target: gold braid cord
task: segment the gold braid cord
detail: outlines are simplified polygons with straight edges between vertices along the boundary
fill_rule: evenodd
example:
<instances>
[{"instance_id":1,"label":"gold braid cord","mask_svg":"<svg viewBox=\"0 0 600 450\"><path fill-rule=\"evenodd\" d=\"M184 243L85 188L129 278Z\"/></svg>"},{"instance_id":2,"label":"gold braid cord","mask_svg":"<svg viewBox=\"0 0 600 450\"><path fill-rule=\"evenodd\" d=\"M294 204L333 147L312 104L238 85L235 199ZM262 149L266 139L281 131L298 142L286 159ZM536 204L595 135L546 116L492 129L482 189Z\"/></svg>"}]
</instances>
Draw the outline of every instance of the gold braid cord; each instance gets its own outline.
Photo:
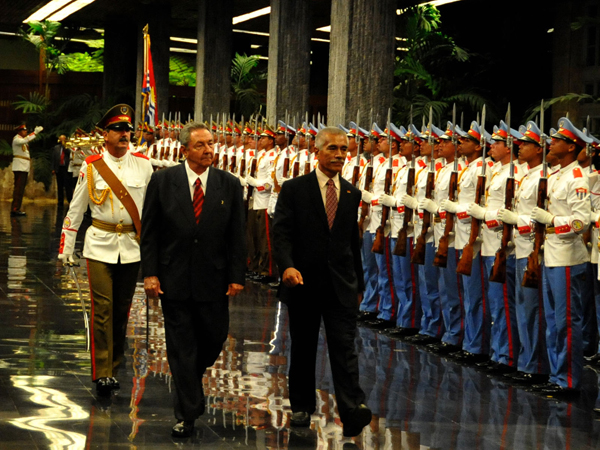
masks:
<instances>
[{"instance_id":1,"label":"gold braid cord","mask_svg":"<svg viewBox=\"0 0 600 450\"><path fill-rule=\"evenodd\" d=\"M101 192L100 198L96 198L93 179L93 167L90 163L87 167L87 180L89 196L93 203L97 205L102 205L105 201L107 196L109 196L111 205L111 212L114 213L113 208L113 201L111 189L108 187Z\"/></svg>"}]
</instances>

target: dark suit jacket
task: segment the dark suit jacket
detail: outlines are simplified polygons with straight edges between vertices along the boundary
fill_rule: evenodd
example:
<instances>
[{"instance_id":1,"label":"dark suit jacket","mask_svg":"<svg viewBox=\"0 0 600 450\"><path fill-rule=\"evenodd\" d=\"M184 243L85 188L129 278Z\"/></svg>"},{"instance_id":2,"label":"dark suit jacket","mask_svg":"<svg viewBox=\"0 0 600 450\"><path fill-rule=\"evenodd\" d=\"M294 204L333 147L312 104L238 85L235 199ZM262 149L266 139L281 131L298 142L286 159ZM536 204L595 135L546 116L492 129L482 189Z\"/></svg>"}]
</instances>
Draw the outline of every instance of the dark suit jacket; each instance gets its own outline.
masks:
<instances>
[{"instance_id":1,"label":"dark suit jacket","mask_svg":"<svg viewBox=\"0 0 600 450\"><path fill-rule=\"evenodd\" d=\"M154 172L148 186L142 213L141 252L143 277L157 276L161 284L162 300L193 300L203 302L225 300L229 283L244 284L246 264L245 225L242 188L238 179L227 173L211 167L208 175L206 192L199 224L196 224L188 180L184 164Z\"/></svg>"},{"instance_id":2,"label":"dark suit jacket","mask_svg":"<svg viewBox=\"0 0 600 450\"><path fill-rule=\"evenodd\" d=\"M57 144L59 145L54 146L52 152L52 170L58 172L60 165L60 157L62 148L61 144ZM65 167L67 167L68 169L71 153L70 149L65 149Z\"/></svg>"},{"instance_id":3,"label":"dark suit jacket","mask_svg":"<svg viewBox=\"0 0 600 450\"><path fill-rule=\"evenodd\" d=\"M300 270L305 284L292 288L281 285L280 296L283 301L302 301L302 297L316 295L328 291L327 286L332 286L343 305L356 307L358 303L357 294L365 289L360 251L357 213L361 197L361 192L340 176L340 197L334 223L330 232L325 210L315 171L309 174L292 179L283 184L276 207L273 225L273 247L276 261L281 274L290 267Z\"/></svg>"}]
</instances>

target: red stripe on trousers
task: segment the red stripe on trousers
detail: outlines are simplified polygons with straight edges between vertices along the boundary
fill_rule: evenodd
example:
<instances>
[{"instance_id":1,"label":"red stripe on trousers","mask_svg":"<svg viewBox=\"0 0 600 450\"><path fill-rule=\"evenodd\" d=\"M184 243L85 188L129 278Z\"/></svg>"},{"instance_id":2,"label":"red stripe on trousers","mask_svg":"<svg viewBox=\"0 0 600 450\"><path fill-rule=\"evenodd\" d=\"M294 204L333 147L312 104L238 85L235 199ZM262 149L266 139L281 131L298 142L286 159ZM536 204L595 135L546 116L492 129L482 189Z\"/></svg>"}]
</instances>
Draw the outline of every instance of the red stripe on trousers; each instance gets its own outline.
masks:
<instances>
[{"instance_id":1,"label":"red stripe on trousers","mask_svg":"<svg viewBox=\"0 0 600 450\"><path fill-rule=\"evenodd\" d=\"M90 292L91 315L90 320L90 347L92 371L92 380L96 379L95 349L94 330L94 305L93 292L91 284L91 279L89 267L89 260L86 259L86 265L88 273L88 281Z\"/></svg>"},{"instance_id":2,"label":"red stripe on trousers","mask_svg":"<svg viewBox=\"0 0 600 450\"><path fill-rule=\"evenodd\" d=\"M507 325L508 342L509 350L509 366L514 366L514 347L512 333L512 325L510 319L510 315L508 295L507 288L507 284L506 280L503 284L503 293L505 312L505 318Z\"/></svg>"},{"instance_id":3,"label":"red stripe on trousers","mask_svg":"<svg viewBox=\"0 0 600 450\"><path fill-rule=\"evenodd\" d=\"M270 236L269 223L269 219L265 209L265 214L266 232L268 248L269 266L269 276L273 276L272 265L272 253Z\"/></svg>"},{"instance_id":4,"label":"red stripe on trousers","mask_svg":"<svg viewBox=\"0 0 600 450\"><path fill-rule=\"evenodd\" d=\"M486 310L486 302L485 283L483 263L482 257L480 256L479 264L480 266L480 272L482 295L482 318L483 322L482 333L482 345L481 349L483 353L485 346L484 344L486 340L485 332Z\"/></svg>"},{"instance_id":5,"label":"red stripe on trousers","mask_svg":"<svg viewBox=\"0 0 600 450\"><path fill-rule=\"evenodd\" d=\"M566 306L567 336L567 376L568 388L572 388L573 383L572 376L572 331L571 308L571 292L570 267L566 267Z\"/></svg>"},{"instance_id":6,"label":"red stripe on trousers","mask_svg":"<svg viewBox=\"0 0 600 450\"><path fill-rule=\"evenodd\" d=\"M416 328L416 308L417 310L416 301L417 290L416 282L415 265L411 263L411 274L412 296L412 300L413 308L411 314L411 322L412 328ZM407 238L409 239L410 258L412 261L413 253L413 238Z\"/></svg>"},{"instance_id":7,"label":"red stripe on trousers","mask_svg":"<svg viewBox=\"0 0 600 450\"><path fill-rule=\"evenodd\" d=\"M393 282L393 275L391 266L390 251L389 253L390 248L390 244L389 237L384 238L385 252L386 264L386 268L388 279L388 283L390 287L390 296L392 309L391 312L391 320L395 321L397 316L397 307L396 303L394 299L395 298L395 294Z\"/></svg>"},{"instance_id":8,"label":"red stripe on trousers","mask_svg":"<svg viewBox=\"0 0 600 450\"><path fill-rule=\"evenodd\" d=\"M464 336L464 302L463 293L461 287L461 275L456 271L457 283L457 288L459 297L461 317L461 324L460 328L461 344ZM459 254L455 248L455 260L457 266L460 259Z\"/></svg>"}]
</instances>

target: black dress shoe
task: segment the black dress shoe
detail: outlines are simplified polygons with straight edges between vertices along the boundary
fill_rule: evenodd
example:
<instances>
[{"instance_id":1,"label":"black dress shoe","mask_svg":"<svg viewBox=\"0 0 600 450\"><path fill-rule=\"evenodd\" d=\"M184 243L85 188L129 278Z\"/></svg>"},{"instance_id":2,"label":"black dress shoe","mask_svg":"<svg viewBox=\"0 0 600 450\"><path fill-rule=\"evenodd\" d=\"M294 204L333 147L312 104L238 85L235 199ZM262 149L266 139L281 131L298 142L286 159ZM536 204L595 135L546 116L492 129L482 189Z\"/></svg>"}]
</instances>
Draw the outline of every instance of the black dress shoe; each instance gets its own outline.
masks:
<instances>
[{"instance_id":1,"label":"black dress shoe","mask_svg":"<svg viewBox=\"0 0 600 450\"><path fill-rule=\"evenodd\" d=\"M502 363L494 362L493 363L489 365L487 369L483 369L489 374L494 375L502 375L508 373L516 372L516 368L507 365Z\"/></svg>"},{"instance_id":2,"label":"black dress shoe","mask_svg":"<svg viewBox=\"0 0 600 450\"><path fill-rule=\"evenodd\" d=\"M485 362L490 358L485 354L477 354L473 353L463 350L459 351L461 352L451 353L448 356L453 358L458 362L469 364L474 364L480 362Z\"/></svg>"},{"instance_id":3,"label":"black dress shoe","mask_svg":"<svg viewBox=\"0 0 600 450\"><path fill-rule=\"evenodd\" d=\"M280 283L277 279L277 281L272 282L268 284L269 287L273 289L278 289L280 285Z\"/></svg>"},{"instance_id":4,"label":"black dress shoe","mask_svg":"<svg viewBox=\"0 0 600 450\"><path fill-rule=\"evenodd\" d=\"M460 347L456 345L451 344L444 342L440 342L442 343L435 343L427 345L427 349L436 353L441 354L447 354L460 351Z\"/></svg>"},{"instance_id":5,"label":"black dress shoe","mask_svg":"<svg viewBox=\"0 0 600 450\"><path fill-rule=\"evenodd\" d=\"M518 372L513 373L508 373L503 376L507 378L507 381L517 384L531 385L535 385L544 384L548 382L548 375L542 374L534 374Z\"/></svg>"},{"instance_id":6,"label":"black dress shoe","mask_svg":"<svg viewBox=\"0 0 600 450\"><path fill-rule=\"evenodd\" d=\"M277 278L270 276L266 275L259 281L263 284L268 284L276 282L278 285L278 281Z\"/></svg>"},{"instance_id":7,"label":"black dress shoe","mask_svg":"<svg viewBox=\"0 0 600 450\"><path fill-rule=\"evenodd\" d=\"M358 436L362 431L364 427L368 425L371 421L372 417L372 412L366 405L362 404L352 410L349 412L349 416L343 424L343 437L351 437Z\"/></svg>"},{"instance_id":8,"label":"black dress shoe","mask_svg":"<svg viewBox=\"0 0 600 450\"><path fill-rule=\"evenodd\" d=\"M119 390L120 388L120 384L116 378L115 377L111 377L110 379L112 384L112 389L115 390Z\"/></svg>"},{"instance_id":9,"label":"black dress shoe","mask_svg":"<svg viewBox=\"0 0 600 450\"><path fill-rule=\"evenodd\" d=\"M595 354L595 355L588 357L583 356L586 363L586 364L594 366L594 365L598 365L600 362L600 354Z\"/></svg>"},{"instance_id":10,"label":"black dress shoe","mask_svg":"<svg viewBox=\"0 0 600 450\"><path fill-rule=\"evenodd\" d=\"M21 211L11 211L10 215L14 217L17 216L25 216L26 214L25 212Z\"/></svg>"},{"instance_id":11,"label":"black dress shoe","mask_svg":"<svg viewBox=\"0 0 600 450\"><path fill-rule=\"evenodd\" d=\"M421 334L417 334L417 335L410 337L406 337L405 341L418 345L426 345L435 343L439 343L440 341L438 338L426 335Z\"/></svg>"},{"instance_id":12,"label":"black dress shoe","mask_svg":"<svg viewBox=\"0 0 600 450\"><path fill-rule=\"evenodd\" d=\"M372 328L378 330L382 330L395 327L395 323L393 321L387 320L378 319L378 320L366 323Z\"/></svg>"},{"instance_id":13,"label":"black dress shoe","mask_svg":"<svg viewBox=\"0 0 600 450\"><path fill-rule=\"evenodd\" d=\"M103 397L109 397L113 389L113 383L111 378L106 377L102 377L95 381L96 385L96 392L98 396Z\"/></svg>"},{"instance_id":14,"label":"black dress shoe","mask_svg":"<svg viewBox=\"0 0 600 450\"><path fill-rule=\"evenodd\" d=\"M307 413L309 412L302 411L298 411L294 413L293 413L290 420L290 425L294 427L307 427L309 426L311 421L311 416Z\"/></svg>"},{"instance_id":15,"label":"black dress shoe","mask_svg":"<svg viewBox=\"0 0 600 450\"><path fill-rule=\"evenodd\" d=\"M172 436L178 438L186 438L192 436L194 428L194 421L178 421L173 427L171 433Z\"/></svg>"},{"instance_id":16,"label":"black dress shoe","mask_svg":"<svg viewBox=\"0 0 600 450\"><path fill-rule=\"evenodd\" d=\"M376 320L377 318L377 312L361 311L360 311L357 316L357 320L362 321L369 321Z\"/></svg>"},{"instance_id":17,"label":"black dress shoe","mask_svg":"<svg viewBox=\"0 0 600 450\"><path fill-rule=\"evenodd\" d=\"M578 396L580 392L579 389L567 388L553 384L551 384L545 388L539 390L540 393L546 395L563 398L572 398Z\"/></svg>"},{"instance_id":18,"label":"black dress shoe","mask_svg":"<svg viewBox=\"0 0 600 450\"><path fill-rule=\"evenodd\" d=\"M417 334L419 329L413 328L397 327L393 327L395 328L387 329L385 333L391 337L404 337L413 336Z\"/></svg>"}]
</instances>

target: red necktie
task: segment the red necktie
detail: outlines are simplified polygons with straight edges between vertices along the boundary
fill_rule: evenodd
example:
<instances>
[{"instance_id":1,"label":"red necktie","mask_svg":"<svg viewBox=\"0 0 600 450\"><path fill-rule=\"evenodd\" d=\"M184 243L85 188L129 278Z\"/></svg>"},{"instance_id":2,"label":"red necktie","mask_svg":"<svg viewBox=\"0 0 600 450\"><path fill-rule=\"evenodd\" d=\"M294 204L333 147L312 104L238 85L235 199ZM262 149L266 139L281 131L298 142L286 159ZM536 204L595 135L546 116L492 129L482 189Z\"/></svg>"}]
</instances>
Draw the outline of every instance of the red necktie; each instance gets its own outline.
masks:
<instances>
[{"instance_id":1,"label":"red necktie","mask_svg":"<svg viewBox=\"0 0 600 450\"><path fill-rule=\"evenodd\" d=\"M204 193L201 184L200 177L196 180L193 200L193 204L196 221L196 223L199 223L200 213L201 215L204 198Z\"/></svg>"},{"instance_id":2,"label":"red necktie","mask_svg":"<svg viewBox=\"0 0 600 450\"><path fill-rule=\"evenodd\" d=\"M336 188L335 188L333 180L329 179L327 183L326 200L326 211L328 220L329 228L332 228L336 213L337 209L338 203L336 192Z\"/></svg>"},{"instance_id":3,"label":"red necktie","mask_svg":"<svg viewBox=\"0 0 600 450\"><path fill-rule=\"evenodd\" d=\"M65 165L65 155L64 148L61 148L60 167Z\"/></svg>"}]
</instances>

